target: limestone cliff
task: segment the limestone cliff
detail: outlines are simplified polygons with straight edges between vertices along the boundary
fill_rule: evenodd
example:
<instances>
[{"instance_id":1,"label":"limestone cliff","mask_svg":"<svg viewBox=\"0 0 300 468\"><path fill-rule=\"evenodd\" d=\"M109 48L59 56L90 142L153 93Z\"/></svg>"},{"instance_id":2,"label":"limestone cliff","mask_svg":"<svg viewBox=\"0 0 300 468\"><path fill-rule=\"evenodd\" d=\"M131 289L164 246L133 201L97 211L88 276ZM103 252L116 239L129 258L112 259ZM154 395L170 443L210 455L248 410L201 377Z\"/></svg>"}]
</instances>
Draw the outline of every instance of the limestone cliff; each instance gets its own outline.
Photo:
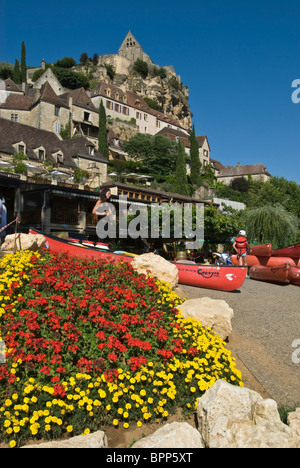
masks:
<instances>
[{"instance_id":1,"label":"limestone cliff","mask_svg":"<svg viewBox=\"0 0 300 468\"><path fill-rule=\"evenodd\" d=\"M129 67L121 73L116 73L113 78L108 77L104 66L100 63L94 76L100 81L104 81L112 84L120 88L124 91L130 91L144 98L148 98L154 101L158 106L158 110L167 116L179 122L185 128L188 130L192 127L192 114L188 103L189 94L188 87L183 85L175 74L168 71L166 79L156 75L150 70L147 77L143 78Z\"/></svg>"}]
</instances>

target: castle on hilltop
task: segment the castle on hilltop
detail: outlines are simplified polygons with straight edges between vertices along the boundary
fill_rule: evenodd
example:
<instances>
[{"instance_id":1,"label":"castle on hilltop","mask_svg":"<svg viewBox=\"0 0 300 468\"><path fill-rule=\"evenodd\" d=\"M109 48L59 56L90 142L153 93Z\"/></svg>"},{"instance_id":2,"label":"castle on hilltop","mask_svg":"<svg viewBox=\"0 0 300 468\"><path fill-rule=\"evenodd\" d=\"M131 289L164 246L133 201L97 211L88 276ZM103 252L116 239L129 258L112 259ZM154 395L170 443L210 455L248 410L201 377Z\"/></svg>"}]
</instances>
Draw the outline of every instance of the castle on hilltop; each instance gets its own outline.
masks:
<instances>
[{"instance_id":1,"label":"castle on hilltop","mask_svg":"<svg viewBox=\"0 0 300 468\"><path fill-rule=\"evenodd\" d=\"M98 64L100 65L109 64L113 66L117 74L124 74L128 75L130 70L135 62L139 59L147 63L148 65L153 67L156 66L150 57L150 56L145 53L139 43L132 34L130 30L121 45L118 51L118 54L108 54L100 56ZM169 65L170 66L162 66L166 71L168 77L175 76L180 83L180 76L176 74L173 66Z\"/></svg>"}]
</instances>

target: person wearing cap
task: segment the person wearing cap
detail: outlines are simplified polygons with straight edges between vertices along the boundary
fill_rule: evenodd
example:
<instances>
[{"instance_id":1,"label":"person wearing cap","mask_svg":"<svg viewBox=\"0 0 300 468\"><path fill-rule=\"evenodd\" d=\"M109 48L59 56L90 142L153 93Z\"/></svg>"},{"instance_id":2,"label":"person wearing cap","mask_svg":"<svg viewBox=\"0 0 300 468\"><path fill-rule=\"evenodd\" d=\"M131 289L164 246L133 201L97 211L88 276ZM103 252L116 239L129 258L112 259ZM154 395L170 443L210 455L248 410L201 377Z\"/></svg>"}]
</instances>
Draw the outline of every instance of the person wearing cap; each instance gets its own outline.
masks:
<instances>
[{"instance_id":1,"label":"person wearing cap","mask_svg":"<svg viewBox=\"0 0 300 468\"><path fill-rule=\"evenodd\" d=\"M233 244L233 247L237 253L238 260L240 266L244 266L247 267L247 253L250 248L250 247L247 241L247 235L245 231L241 229L238 236Z\"/></svg>"}]
</instances>

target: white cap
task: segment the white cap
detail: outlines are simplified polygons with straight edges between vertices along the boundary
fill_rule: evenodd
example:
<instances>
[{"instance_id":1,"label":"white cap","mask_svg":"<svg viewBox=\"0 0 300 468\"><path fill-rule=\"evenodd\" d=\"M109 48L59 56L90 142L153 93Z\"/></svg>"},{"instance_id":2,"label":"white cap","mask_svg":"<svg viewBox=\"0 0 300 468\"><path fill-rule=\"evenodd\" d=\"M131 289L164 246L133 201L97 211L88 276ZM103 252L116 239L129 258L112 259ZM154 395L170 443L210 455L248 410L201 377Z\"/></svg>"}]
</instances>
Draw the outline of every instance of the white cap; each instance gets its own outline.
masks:
<instances>
[{"instance_id":1,"label":"white cap","mask_svg":"<svg viewBox=\"0 0 300 468\"><path fill-rule=\"evenodd\" d=\"M246 231L244 230L240 230L239 233L239 235L247 237L246 236Z\"/></svg>"}]
</instances>

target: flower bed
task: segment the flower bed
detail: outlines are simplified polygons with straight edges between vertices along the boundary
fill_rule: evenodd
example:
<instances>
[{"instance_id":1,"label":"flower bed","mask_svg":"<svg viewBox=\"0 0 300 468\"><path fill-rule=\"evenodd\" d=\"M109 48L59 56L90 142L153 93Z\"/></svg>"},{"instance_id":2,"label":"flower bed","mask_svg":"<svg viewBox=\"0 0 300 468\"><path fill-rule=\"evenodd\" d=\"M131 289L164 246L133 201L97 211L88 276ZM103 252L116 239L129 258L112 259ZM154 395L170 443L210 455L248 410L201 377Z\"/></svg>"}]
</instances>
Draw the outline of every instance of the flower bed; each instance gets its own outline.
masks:
<instances>
[{"instance_id":1,"label":"flower bed","mask_svg":"<svg viewBox=\"0 0 300 468\"><path fill-rule=\"evenodd\" d=\"M0 334L6 345L6 362L0 366L0 441L20 446L30 438L55 439L67 433L74 435L96 431L110 424L127 428L133 424L138 426L160 418L164 419L179 407L192 411L197 400L218 378L243 386L241 375L223 341L217 336L194 320L185 318L174 308L180 305L181 299L172 292L168 285L135 273L128 264L112 265L83 261L45 253L39 255L23 252L7 258L0 263Z\"/></svg>"}]
</instances>

